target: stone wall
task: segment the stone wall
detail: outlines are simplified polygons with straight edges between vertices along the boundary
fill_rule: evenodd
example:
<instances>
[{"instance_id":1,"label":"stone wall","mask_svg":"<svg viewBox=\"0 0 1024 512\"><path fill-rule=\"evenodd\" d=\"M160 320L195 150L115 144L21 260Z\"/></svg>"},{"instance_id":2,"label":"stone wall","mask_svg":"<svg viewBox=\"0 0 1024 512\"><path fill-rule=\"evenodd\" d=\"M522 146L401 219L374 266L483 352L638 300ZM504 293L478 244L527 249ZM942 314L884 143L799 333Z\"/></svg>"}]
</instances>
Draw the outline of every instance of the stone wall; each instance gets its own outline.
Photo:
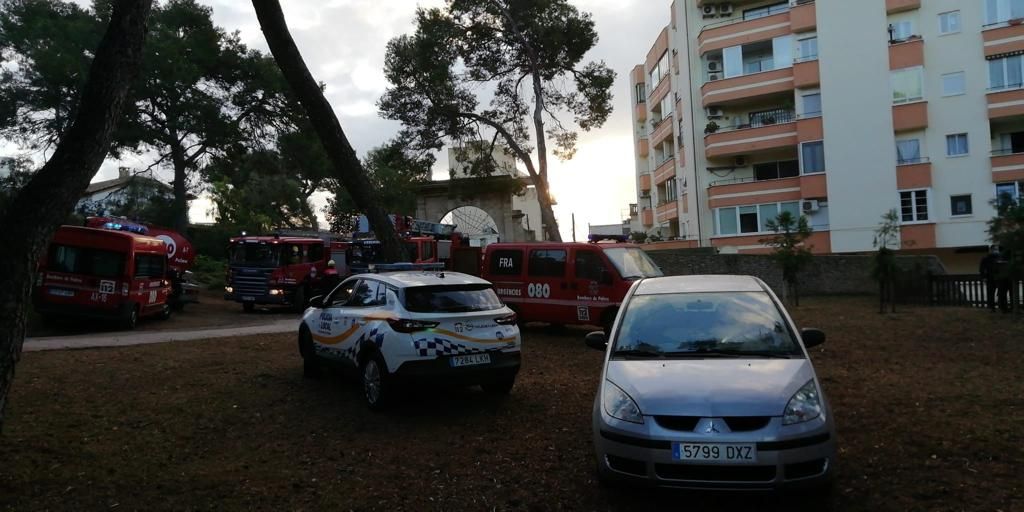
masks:
<instances>
[{"instance_id":1,"label":"stone wall","mask_svg":"<svg viewBox=\"0 0 1024 512\"><path fill-rule=\"evenodd\" d=\"M782 293L782 275L776 262L768 255L726 254L710 254L706 251L678 249L674 250L647 250L648 254L667 275L718 274L751 275L761 278L778 294ZM814 257L808 267L800 276L800 293L805 295L877 294L879 285L871 278L872 255L823 255ZM897 263L905 271L901 273L905 280L901 287L914 288L925 285L928 272L942 274L946 272L936 256L898 256Z\"/></svg>"}]
</instances>

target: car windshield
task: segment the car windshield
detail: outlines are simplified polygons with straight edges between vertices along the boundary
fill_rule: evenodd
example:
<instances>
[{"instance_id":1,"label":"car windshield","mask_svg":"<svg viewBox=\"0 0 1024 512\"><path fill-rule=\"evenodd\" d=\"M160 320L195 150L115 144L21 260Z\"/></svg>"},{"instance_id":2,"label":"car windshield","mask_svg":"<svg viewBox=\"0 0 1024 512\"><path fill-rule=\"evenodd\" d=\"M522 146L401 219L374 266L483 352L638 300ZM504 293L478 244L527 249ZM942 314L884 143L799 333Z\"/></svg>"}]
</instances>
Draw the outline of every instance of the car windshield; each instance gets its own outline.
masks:
<instances>
[{"instance_id":1,"label":"car windshield","mask_svg":"<svg viewBox=\"0 0 1024 512\"><path fill-rule=\"evenodd\" d=\"M264 242L256 243L240 242L233 245L230 250L230 264L235 265L244 265L264 267L278 267L280 252L280 247L275 245L269 245Z\"/></svg>"},{"instance_id":2,"label":"car windshield","mask_svg":"<svg viewBox=\"0 0 1024 512\"><path fill-rule=\"evenodd\" d=\"M620 357L691 357L698 356L779 357L802 356L802 352L780 312L768 294L763 292L688 293L635 296L629 303L612 353Z\"/></svg>"},{"instance_id":3,"label":"car windshield","mask_svg":"<svg viewBox=\"0 0 1024 512\"><path fill-rule=\"evenodd\" d=\"M504 306L492 288L488 285L465 285L461 286L429 286L409 288L405 290L405 307L409 312L430 313L485 311L499 309Z\"/></svg>"},{"instance_id":4,"label":"car windshield","mask_svg":"<svg viewBox=\"0 0 1024 512\"><path fill-rule=\"evenodd\" d=\"M642 249L636 248L609 248L604 250L606 255L624 279L634 278L655 277L659 277L663 275L661 271Z\"/></svg>"}]
</instances>

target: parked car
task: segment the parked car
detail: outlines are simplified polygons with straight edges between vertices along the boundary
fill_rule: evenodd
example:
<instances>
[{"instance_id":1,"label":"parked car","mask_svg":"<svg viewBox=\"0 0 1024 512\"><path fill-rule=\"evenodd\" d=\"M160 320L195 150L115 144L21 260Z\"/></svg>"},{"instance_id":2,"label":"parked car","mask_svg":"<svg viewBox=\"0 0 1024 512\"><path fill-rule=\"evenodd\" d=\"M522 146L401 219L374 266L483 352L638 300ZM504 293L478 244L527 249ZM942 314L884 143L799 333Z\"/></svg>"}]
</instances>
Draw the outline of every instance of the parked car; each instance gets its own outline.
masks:
<instances>
[{"instance_id":1,"label":"parked car","mask_svg":"<svg viewBox=\"0 0 1024 512\"><path fill-rule=\"evenodd\" d=\"M299 332L299 351L304 360L305 375L312 377L318 374L322 364L333 364L355 372L361 381L367 405L372 409L381 409L395 396L400 385L411 382L437 384L441 382L480 386L490 394L506 394L511 391L520 365L521 340L514 313L501 302L490 283L474 276L451 272L404 271L375 274L359 274L346 279L328 295L315 298L304 314Z\"/></svg>"},{"instance_id":2,"label":"parked car","mask_svg":"<svg viewBox=\"0 0 1024 512\"><path fill-rule=\"evenodd\" d=\"M586 345L606 351L604 366L593 410L593 435L600 479L608 481L628 481L683 488L713 488L772 489L802 485L828 489L835 468L836 448L832 412L805 348L823 344L826 335L815 329L798 330L774 293L758 278L742 276L676 276L640 280L633 285L609 335L601 332L587 334Z\"/></svg>"}]
</instances>

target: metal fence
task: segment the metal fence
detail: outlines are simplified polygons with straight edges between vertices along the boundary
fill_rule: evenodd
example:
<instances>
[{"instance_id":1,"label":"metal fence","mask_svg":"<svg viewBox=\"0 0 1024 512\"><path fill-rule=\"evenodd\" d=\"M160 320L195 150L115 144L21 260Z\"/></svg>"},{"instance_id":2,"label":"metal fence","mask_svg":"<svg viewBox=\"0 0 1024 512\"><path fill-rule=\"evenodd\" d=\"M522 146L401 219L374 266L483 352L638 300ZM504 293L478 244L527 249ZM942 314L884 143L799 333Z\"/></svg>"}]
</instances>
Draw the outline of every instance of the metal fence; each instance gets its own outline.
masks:
<instances>
[{"instance_id":1,"label":"metal fence","mask_svg":"<svg viewBox=\"0 0 1024 512\"><path fill-rule=\"evenodd\" d=\"M929 275L928 305L941 306L976 307L983 308L988 307L988 282L980 275ZM1024 280L1017 279L1011 282L1010 295L1009 299L1011 307L1015 309L1024 308Z\"/></svg>"}]
</instances>

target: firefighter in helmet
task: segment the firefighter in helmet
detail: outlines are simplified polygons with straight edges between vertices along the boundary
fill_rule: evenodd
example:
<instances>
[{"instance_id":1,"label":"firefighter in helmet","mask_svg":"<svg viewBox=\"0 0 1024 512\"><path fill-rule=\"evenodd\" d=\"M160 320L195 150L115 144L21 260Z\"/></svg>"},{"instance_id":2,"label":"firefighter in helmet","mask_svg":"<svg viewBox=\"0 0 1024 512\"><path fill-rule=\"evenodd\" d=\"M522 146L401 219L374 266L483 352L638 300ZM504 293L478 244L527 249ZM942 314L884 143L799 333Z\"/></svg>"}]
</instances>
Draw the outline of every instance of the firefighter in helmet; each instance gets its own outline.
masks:
<instances>
[{"instance_id":1,"label":"firefighter in helmet","mask_svg":"<svg viewBox=\"0 0 1024 512\"><path fill-rule=\"evenodd\" d=\"M328 262L321 281L321 293L325 295L329 294L340 282L340 276L337 270L335 261L331 258Z\"/></svg>"}]
</instances>

